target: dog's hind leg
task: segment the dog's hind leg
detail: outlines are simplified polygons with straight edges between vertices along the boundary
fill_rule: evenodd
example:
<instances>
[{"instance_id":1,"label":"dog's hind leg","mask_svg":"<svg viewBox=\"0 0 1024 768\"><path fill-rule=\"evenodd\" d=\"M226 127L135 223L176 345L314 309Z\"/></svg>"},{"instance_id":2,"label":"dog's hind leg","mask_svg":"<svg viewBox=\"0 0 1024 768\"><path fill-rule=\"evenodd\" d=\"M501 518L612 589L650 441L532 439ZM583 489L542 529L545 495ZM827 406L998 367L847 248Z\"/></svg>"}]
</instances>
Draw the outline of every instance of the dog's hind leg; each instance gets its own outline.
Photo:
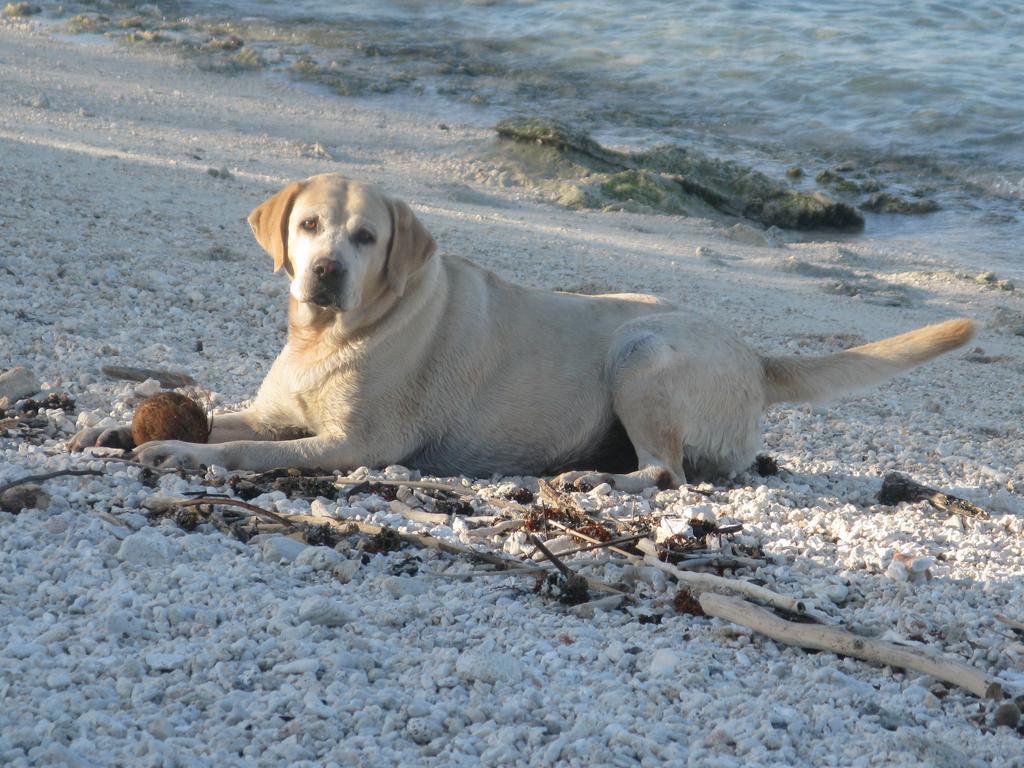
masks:
<instances>
[{"instance_id":1,"label":"dog's hind leg","mask_svg":"<svg viewBox=\"0 0 1024 768\"><path fill-rule=\"evenodd\" d=\"M673 399L669 375L672 359L672 350L658 334L648 331L639 331L618 339L609 356L606 373L611 385L614 411L624 428L637 455L639 468L634 472L616 477L614 487L629 491L636 487L677 487L687 481L683 465L683 425L680 421L681 414Z\"/></svg>"},{"instance_id":2,"label":"dog's hind leg","mask_svg":"<svg viewBox=\"0 0 1024 768\"><path fill-rule=\"evenodd\" d=\"M677 486L687 481L684 464L715 473L726 473L747 467L760 447L760 419L764 404L759 358L741 339L708 321L676 312L633 321L619 330L610 349L605 368L612 394L614 412L624 427L639 459L638 471L614 478L616 487L623 488Z\"/></svg>"},{"instance_id":3,"label":"dog's hind leg","mask_svg":"<svg viewBox=\"0 0 1024 768\"><path fill-rule=\"evenodd\" d=\"M648 488L657 487L663 489L675 487L686 482L686 478L681 474L675 475L652 456L643 456L638 453L641 469L630 473L620 474L590 471L570 471L559 474L554 480L555 486L564 486L584 490L596 487L603 483L608 483L616 489L629 493L639 493Z\"/></svg>"}]
</instances>

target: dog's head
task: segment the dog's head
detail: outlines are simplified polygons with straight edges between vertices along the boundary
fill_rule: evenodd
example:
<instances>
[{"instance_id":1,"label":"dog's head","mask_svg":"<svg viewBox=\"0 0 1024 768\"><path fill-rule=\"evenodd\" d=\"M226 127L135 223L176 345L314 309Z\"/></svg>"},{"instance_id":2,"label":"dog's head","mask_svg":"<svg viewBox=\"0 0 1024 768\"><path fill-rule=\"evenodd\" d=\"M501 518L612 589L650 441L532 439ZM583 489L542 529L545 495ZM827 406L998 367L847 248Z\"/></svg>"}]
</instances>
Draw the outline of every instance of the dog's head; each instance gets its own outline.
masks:
<instances>
[{"instance_id":1,"label":"dog's head","mask_svg":"<svg viewBox=\"0 0 1024 768\"><path fill-rule=\"evenodd\" d=\"M336 174L325 174L290 184L254 210L247 219L258 242L274 259L275 272L283 267L291 279L290 293L297 301L343 312L356 309L367 299L377 296L386 288L399 297L404 294L409 277L421 268L435 251L435 242L406 203L385 197L373 187L348 180Z\"/></svg>"}]
</instances>

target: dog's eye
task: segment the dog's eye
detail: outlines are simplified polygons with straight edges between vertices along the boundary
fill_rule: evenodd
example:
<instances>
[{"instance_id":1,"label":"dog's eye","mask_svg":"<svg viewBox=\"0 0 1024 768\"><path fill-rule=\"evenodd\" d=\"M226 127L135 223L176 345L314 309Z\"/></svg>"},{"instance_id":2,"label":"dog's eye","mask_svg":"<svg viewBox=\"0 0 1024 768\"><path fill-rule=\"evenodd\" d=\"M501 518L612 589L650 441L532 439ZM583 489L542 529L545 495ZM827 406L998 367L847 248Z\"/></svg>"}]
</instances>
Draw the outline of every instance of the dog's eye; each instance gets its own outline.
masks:
<instances>
[{"instance_id":1,"label":"dog's eye","mask_svg":"<svg viewBox=\"0 0 1024 768\"><path fill-rule=\"evenodd\" d=\"M318 228L318 218L314 216L315 217L310 217L304 220L300 223L300 228L307 232L316 232Z\"/></svg>"},{"instance_id":2,"label":"dog's eye","mask_svg":"<svg viewBox=\"0 0 1024 768\"><path fill-rule=\"evenodd\" d=\"M352 238L355 243L359 245L368 245L374 243L376 239L374 234L369 230L365 228L361 228L355 232Z\"/></svg>"}]
</instances>

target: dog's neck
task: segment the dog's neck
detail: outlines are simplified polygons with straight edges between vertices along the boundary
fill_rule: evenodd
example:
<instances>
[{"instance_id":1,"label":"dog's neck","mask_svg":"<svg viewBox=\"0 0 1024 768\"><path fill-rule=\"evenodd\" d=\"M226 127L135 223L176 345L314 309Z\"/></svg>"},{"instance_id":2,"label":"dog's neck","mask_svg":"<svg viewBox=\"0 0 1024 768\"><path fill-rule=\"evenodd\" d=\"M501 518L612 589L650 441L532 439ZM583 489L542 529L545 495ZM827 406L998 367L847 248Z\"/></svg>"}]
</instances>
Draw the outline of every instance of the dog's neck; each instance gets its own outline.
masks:
<instances>
[{"instance_id":1,"label":"dog's neck","mask_svg":"<svg viewBox=\"0 0 1024 768\"><path fill-rule=\"evenodd\" d=\"M416 306L422 303L419 299L425 289L423 284L436 279L440 268L435 257L420 272L410 277L403 297L398 297L383 281L374 295L364 296L359 307L345 312L330 308L324 308L289 297L288 330L288 347L293 354L311 363L319 363L341 350L359 342L378 330L397 314L415 311Z\"/></svg>"}]
</instances>

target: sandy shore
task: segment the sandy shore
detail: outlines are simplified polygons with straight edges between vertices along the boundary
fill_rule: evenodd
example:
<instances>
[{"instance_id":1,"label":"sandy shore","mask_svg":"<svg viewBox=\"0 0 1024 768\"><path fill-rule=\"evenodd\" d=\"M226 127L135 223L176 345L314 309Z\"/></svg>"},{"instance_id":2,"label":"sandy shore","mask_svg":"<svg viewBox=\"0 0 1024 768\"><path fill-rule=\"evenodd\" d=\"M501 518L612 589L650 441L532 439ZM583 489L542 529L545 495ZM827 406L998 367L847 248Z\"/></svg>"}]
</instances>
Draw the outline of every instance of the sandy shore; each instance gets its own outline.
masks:
<instances>
[{"instance_id":1,"label":"sandy shore","mask_svg":"<svg viewBox=\"0 0 1024 768\"><path fill-rule=\"evenodd\" d=\"M346 585L307 561L280 563L267 547L248 548L218 534L148 526L138 511L149 490L132 469L64 454L64 442L77 423L128 418L138 398L131 385L106 379L98 369L108 363L188 371L219 408L234 408L252 396L284 337L286 285L247 231L247 212L286 181L330 170L373 182L413 205L444 251L466 256L516 282L559 289L649 291L731 322L764 352L827 352L959 315L978 319L982 331L973 345L872 392L820 409L776 409L766 418L766 449L784 469L777 477L739 476L705 501L684 490L636 497L586 496L591 508L613 517L638 508L684 520L698 512L745 524L745 535L769 557L751 576L786 594L808 597L836 621L865 634L923 642L1001 678L1009 691L1024 695L1024 643L992 618L997 612L1024 618L1024 290L1001 290L924 254L887 249L866 236L843 242L749 244L725 222L564 210L491 178L470 150L491 138L486 131L320 94L261 75L212 75L158 54L59 40L23 22L3 22L0 32L0 367L26 366L50 389L76 398L79 416L52 415L47 439L0 438L0 481L81 464L105 471L101 477L51 480L49 510L0 515L0 762L11 765L397 764L648 765L1023 765L1020 733L993 725L993 705L915 674L788 648L717 621L675 613L674 586L643 569L598 564L595 575L636 584L632 606L586 618L532 594L516 577L443 578L472 566L425 554L412 577L398 567L404 553L358 560ZM873 499L889 470L956 493L991 511L990 521L948 519L925 504L881 507ZM302 623L295 611L310 596L343 602L351 616L339 628ZM323 514L396 523L386 505L344 506L318 507ZM895 555L930 562L928 579L910 580L892 563ZM174 495L205 485L171 476L158 489ZM271 498L279 512L309 512L310 503Z\"/></svg>"}]
</instances>

